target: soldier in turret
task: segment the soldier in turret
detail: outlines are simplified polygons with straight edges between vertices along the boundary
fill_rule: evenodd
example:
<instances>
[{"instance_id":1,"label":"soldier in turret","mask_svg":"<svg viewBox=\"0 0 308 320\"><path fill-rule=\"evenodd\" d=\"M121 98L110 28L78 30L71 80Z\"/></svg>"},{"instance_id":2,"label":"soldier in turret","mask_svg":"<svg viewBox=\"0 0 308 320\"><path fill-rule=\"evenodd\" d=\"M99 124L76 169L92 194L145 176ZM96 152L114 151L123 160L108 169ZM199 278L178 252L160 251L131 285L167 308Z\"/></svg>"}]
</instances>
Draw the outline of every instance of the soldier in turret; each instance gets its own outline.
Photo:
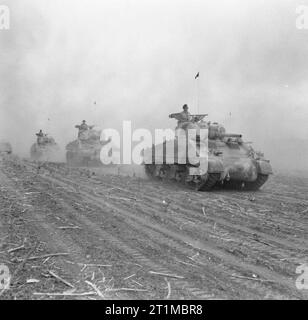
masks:
<instances>
[{"instance_id":1,"label":"soldier in turret","mask_svg":"<svg viewBox=\"0 0 308 320\"><path fill-rule=\"evenodd\" d=\"M89 126L87 125L85 120L83 120L81 125L76 125L75 128L77 128L79 130L78 133L78 137L80 137L80 136L83 132L88 130L89 128Z\"/></svg>"},{"instance_id":2,"label":"soldier in turret","mask_svg":"<svg viewBox=\"0 0 308 320\"><path fill-rule=\"evenodd\" d=\"M37 134L36 132L37 140L38 145L39 144L43 142L43 139L45 135L42 131L42 129L40 129L40 130Z\"/></svg>"},{"instance_id":3,"label":"soldier in turret","mask_svg":"<svg viewBox=\"0 0 308 320\"><path fill-rule=\"evenodd\" d=\"M188 122L192 120L192 116L191 115L188 111L188 106L189 105L185 104L183 106L183 111L179 113L174 114L170 114L169 117L170 118L176 118L178 120L178 124L177 128L180 128L183 123Z\"/></svg>"},{"instance_id":4,"label":"soldier in turret","mask_svg":"<svg viewBox=\"0 0 308 320\"><path fill-rule=\"evenodd\" d=\"M45 136L44 135L44 132L43 134L42 129L40 129L40 130L37 134L36 132L36 136L41 137Z\"/></svg>"},{"instance_id":5,"label":"soldier in turret","mask_svg":"<svg viewBox=\"0 0 308 320\"><path fill-rule=\"evenodd\" d=\"M84 131L88 130L88 125L87 125L85 120L83 120L81 125L76 125L75 128L79 129L79 133L80 131Z\"/></svg>"},{"instance_id":6,"label":"soldier in turret","mask_svg":"<svg viewBox=\"0 0 308 320\"><path fill-rule=\"evenodd\" d=\"M93 126L89 126L86 122L87 121L83 120L81 125L76 125L75 128L79 129L78 135L78 139L82 134L82 133L88 130L93 128Z\"/></svg>"},{"instance_id":7,"label":"soldier in turret","mask_svg":"<svg viewBox=\"0 0 308 320\"><path fill-rule=\"evenodd\" d=\"M188 105L186 104L184 104L183 109L184 110L180 113L182 118L181 121L184 122L191 121L191 115L188 111Z\"/></svg>"}]
</instances>

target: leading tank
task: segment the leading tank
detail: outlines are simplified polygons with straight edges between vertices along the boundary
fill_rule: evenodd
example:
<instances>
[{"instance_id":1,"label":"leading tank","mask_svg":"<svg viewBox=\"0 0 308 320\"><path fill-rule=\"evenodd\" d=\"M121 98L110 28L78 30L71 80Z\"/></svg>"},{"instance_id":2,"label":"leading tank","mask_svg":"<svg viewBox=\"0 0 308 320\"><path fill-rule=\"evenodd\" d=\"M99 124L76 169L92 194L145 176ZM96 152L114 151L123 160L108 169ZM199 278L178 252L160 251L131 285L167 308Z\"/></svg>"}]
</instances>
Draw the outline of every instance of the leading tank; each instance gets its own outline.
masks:
<instances>
[{"instance_id":1,"label":"leading tank","mask_svg":"<svg viewBox=\"0 0 308 320\"><path fill-rule=\"evenodd\" d=\"M48 161L55 162L60 160L60 149L58 145L55 141L55 139L47 134L42 134L44 135L39 136L36 143L34 143L31 147L30 152L30 156L31 160L38 161Z\"/></svg>"},{"instance_id":2,"label":"leading tank","mask_svg":"<svg viewBox=\"0 0 308 320\"><path fill-rule=\"evenodd\" d=\"M263 154L254 150L250 143L244 142L241 134L234 134L226 133L225 128L221 124L208 122L204 121L205 115L195 115L191 117L191 121L181 123L176 129L176 138L154 146L150 149L145 150L144 156L144 160L146 172L149 176L165 180L175 180L200 191L209 191L216 187L245 190L257 190L267 181L270 174L272 174L272 169L269 160L265 159ZM170 116L177 119L177 113ZM191 135L189 132L196 133Z\"/></svg>"},{"instance_id":3,"label":"leading tank","mask_svg":"<svg viewBox=\"0 0 308 320\"><path fill-rule=\"evenodd\" d=\"M66 146L66 161L69 166L78 167L100 167L102 164L100 160L100 154L102 146L109 141L101 141L101 129L93 126L81 132L79 132L78 139L71 142Z\"/></svg>"}]
</instances>

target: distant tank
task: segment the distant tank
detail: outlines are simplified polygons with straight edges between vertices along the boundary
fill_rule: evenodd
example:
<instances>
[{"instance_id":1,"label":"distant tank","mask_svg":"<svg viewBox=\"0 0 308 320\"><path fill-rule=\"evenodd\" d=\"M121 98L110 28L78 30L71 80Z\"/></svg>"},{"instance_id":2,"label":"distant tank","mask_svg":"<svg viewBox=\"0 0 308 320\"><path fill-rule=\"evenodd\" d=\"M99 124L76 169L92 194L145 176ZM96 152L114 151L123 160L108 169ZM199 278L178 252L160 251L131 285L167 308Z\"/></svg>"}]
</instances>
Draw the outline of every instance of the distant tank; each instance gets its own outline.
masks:
<instances>
[{"instance_id":1,"label":"distant tank","mask_svg":"<svg viewBox=\"0 0 308 320\"><path fill-rule=\"evenodd\" d=\"M0 142L0 154L11 154L12 152L12 148L10 143L9 142L1 141Z\"/></svg>"},{"instance_id":2,"label":"distant tank","mask_svg":"<svg viewBox=\"0 0 308 320\"><path fill-rule=\"evenodd\" d=\"M86 126L85 130L79 130L78 139L71 142L66 146L66 160L68 165L74 167L98 167L102 166L100 159L100 154L102 146L109 141L100 141L101 133L101 129L97 127L93 126ZM78 128L81 126L75 126Z\"/></svg>"},{"instance_id":3,"label":"distant tank","mask_svg":"<svg viewBox=\"0 0 308 320\"><path fill-rule=\"evenodd\" d=\"M196 190L203 191L208 191L216 187L221 187L230 189L247 190L258 190L267 180L272 171L269 161L264 158L263 154L253 150L250 143L245 143L242 139L242 135L226 133L225 129L221 124L206 122L203 120L206 115L193 115L190 121L182 123L176 130L176 136L174 140L167 141L162 144L154 146L150 149L145 150L144 159L146 172L150 177L154 177L165 180L175 180L191 187ZM188 147L190 146L196 156L188 158ZM191 137L188 133L189 129L195 129L197 134ZM173 114L169 117L177 119L177 114ZM201 166L202 163L206 164Z\"/></svg>"},{"instance_id":4,"label":"distant tank","mask_svg":"<svg viewBox=\"0 0 308 320\"><path fill-rule=\"evenodd\" d=\"M30 154L31 160L40 161L59 161L60 157L60 149L54 139L46 134L37 134L38 138L37 137L37 142L32 145L30 150Z\"/></svg>"}]
</instances>

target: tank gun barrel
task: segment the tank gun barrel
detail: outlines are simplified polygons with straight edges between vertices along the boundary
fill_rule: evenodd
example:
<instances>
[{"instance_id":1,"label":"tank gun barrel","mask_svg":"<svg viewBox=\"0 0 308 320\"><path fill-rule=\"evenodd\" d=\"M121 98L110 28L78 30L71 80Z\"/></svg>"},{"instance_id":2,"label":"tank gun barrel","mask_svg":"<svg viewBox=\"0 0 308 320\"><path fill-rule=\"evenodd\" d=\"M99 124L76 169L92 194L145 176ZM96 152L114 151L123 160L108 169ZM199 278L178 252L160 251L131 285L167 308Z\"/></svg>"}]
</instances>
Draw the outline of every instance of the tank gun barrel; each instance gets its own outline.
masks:
<instances>
[{"instance_id":1,"label":"tank gun barrel","mask_svg":"<svg viewBox=\"0 0 308 320\"><path fill-rule=\"evenodd\" d=\"M190 121L200 121L205 117L209 115L207 114L194 114L190 115ZM169 118L173 118L177 120L181 120L182 118L182 114L180 113L174 113L169 115Z\"/></svg>"},{"instance_id":2,"label":"tank gun barrel","mask_svg":"<svg viewBox=\"0 0 308 320\"><path fill-rule=\"evenodd\" d=\"M195 117L205 117L209 115L207 114L193 114L190 116Z\"/></svg>"},{"instance_id":3,"label":"tank gun barrel","mask_svg":"<svg viewBox=\"0 0 308 320\"><path fill-rule=\"evenodd\" d=\"M226 133L222 134L222 137L225 138L242 138L242 135L240 134Z\"/></svg>"}]
</instances>

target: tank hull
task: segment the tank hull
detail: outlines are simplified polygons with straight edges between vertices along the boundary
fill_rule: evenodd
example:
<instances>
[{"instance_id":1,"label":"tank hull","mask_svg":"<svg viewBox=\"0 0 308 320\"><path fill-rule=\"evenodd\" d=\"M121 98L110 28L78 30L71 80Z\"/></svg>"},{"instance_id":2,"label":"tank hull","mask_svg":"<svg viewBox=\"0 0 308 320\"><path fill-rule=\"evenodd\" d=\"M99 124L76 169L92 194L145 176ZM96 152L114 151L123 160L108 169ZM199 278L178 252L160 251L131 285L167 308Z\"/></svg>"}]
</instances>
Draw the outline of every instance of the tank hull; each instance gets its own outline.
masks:
<instances>
[{"instance_id":1,"label":"tank hull","mask_svg":"<svg viewBox=\"0 0 308 320\"><path fill-rule=\"evenodd\" d=\"M146 174L150 177L165 180L173 180L195 190L202 191L209 191L219 182L224 170L223 165L220 159L203 152L207 151L207 147L201 140L197 143L182 137L182 138L167 141L162 144L153 145L151 149L145 150L144 157L144 162ZM196 151L191 154L189 150Z\"/></svg>"},{"instance_id":2,"label":"tank hull","mask_svg":"<svg viewBox=\"0 0 308 320\"><path fill-rule=\"evenodd\" d=\"M100 167L103 165L100 159L100 155L102 144L98 141L92 144L78 140L75 140L67 145L66 150L67 150L66 155L66 161L69 166L74 167Z\"/></svg>"},{"instance_id":3,"label":"tank hull","mask_svg":"<svg viewBox=\"0 0 308 320\"><path fill-rule=\"evenodd\" d=\"M220 154L219 159L220 157L223 168L223 173L220 180L220 185L225 188L225 187L234 189L249 190L257 190L264 184L272 173L272 168L268 160L256 155L250 145L245 143L240 140L236 140L232 142L228 140L223 141L209 140L209 148L212 152Z\"/></svg>"},{"instance_id":4,"label":"tank hull","mask_svg":"<svg viewBox=\"0 0 308 320\"><path fill-rule=\"evenodd\" d=\"M240 190L258 190L267 180L272 171L269 161L256 157L251 154L249 146L241 142L232 144L217 140L211 140L207 141L206 152L200 153L200 143L195 144L196 148L195 152L198 156L198 163L195 158L192 164L187 157L187 148L180 147L178 140L172 140L159 145L154 146L150 149L145 151L144 158L146 173L151 177L166 180L173 180L185 185L189 186L196 190L203 191L209 191L215 188L224 188ZM185 143L192 143L191 141Z\"/></svg>"},{"instance_id":5,"label":"tank hull","mask_svg":"<svg viewBox=\"0 0 308 320\"><path fill-rule=\"evenodd\" d=\"M31 160L38 161L44 161L42 162L48 161L55 162L60 161L60 149L58 145L56 144L52 144L40 145L36 143L31 146L30 152L30 156Z\"/></svg>"}]
</instances>

